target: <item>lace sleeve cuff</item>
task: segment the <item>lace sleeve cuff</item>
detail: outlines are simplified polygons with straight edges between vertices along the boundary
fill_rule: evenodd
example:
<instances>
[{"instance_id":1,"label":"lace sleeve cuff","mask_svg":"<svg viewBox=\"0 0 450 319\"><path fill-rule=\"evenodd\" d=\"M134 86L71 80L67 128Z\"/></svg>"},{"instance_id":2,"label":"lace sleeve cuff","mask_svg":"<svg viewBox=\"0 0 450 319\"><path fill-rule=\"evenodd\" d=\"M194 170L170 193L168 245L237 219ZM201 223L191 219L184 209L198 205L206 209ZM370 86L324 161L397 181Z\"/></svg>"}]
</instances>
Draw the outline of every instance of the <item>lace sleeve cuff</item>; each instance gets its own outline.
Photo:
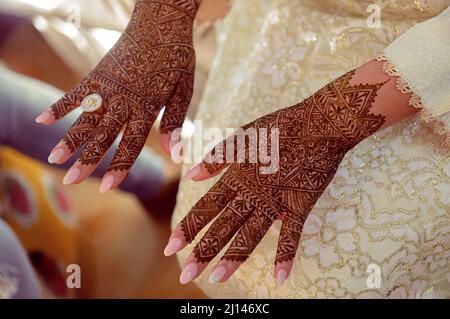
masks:
<instances>
[{"instance_id":1,"label":"lace sleeve cuff","mask_svg":"<svg viewBox=\"0 0 450 319\"><path fill-rule=\"evenodd\" d=\"M409 104L422 109L423 120L430 122L438 133L445 135L447 144L450 142L450 7L437 17L418 24L406 32L393 42L376 58L380 61L385 61L384 71L390 75L399 77L397 85L402 92L413 94Z\"/></svg>"}]
</instances>

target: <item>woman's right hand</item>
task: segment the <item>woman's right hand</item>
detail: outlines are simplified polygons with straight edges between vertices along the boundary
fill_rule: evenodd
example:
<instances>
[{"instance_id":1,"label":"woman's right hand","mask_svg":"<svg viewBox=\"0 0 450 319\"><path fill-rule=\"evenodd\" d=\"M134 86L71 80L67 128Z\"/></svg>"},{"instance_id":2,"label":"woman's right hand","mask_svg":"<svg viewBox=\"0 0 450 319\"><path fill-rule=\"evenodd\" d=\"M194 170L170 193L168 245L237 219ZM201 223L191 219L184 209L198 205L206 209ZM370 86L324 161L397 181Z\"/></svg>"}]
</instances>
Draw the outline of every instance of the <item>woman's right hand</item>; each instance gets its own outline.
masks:
<instances>
[{"instance_id":1,"label":"woman's right hand","mask_svg":"<svg viewBox=\"0 0 450 319\"><path fill-rule=\"evenodd\" d=\"M227 170L217 182L192 208L174 230L165 251L165 255L172 255L196 239L202 229L212 222L185 262L180 281L186 283L198 277L213 259L225 250L220 260L213 268L210 279L211 283L224 282L247 260L275 221L281 220L281 228L274 263L274 275L281 285L290 274L300 239L304 223L312 208L333 178L345 154L360 142L377 131L417 111L407 103L411 95L400 92L396 86L396 78L382 72L382 62L372 61L336 79L300 103L262 117L242 127L215 148L203 162L190 170L185 178L199 181L216 175L229 166Z\"/></svg>"},{"instance_id":2,"label":"woman's right hand","mask_svg":"<svg viewBox=\"0 0 450 319\"><path fill-rule=\"evenodd\" d=\"M102 192L119 185L124 179L143 148L150 130L161 109L165 107L160 127L162 146L167 150L169 145L171 132L182 126L192 96L195 64L195 54L193 46L193 24L199 0L169 0L164 2L153 0L138 0L130 22L120 39L95 68L83 81L37 118L36 122L51 125L79 106L86 97L97 94L97 98L92 101L92 105L101 100L101 107L92 111L84 111L65 136L53 149L49 158L50 163L64 164L77 149L83 147L81 157L68 171L64 179L65 184L80 183L94 171L123 128L126 127L118 148L100 187Z\"/></svg>"}]
</instances>

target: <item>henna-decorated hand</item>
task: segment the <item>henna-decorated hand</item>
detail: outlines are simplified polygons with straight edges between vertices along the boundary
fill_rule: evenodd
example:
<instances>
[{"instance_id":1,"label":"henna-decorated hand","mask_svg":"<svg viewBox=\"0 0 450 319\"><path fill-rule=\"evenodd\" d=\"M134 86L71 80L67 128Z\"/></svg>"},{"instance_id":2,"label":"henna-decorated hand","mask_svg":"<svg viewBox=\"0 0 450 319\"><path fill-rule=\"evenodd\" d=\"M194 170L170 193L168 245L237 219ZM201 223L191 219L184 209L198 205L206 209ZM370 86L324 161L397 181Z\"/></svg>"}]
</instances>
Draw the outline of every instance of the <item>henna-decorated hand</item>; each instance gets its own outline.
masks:
<instances>
[{"instance_id":1,"label":"henna-decorated hand","mask_svg":"<svg viewBox=\"0 0 450 319\"><path fill-rule=\"evenodd\" d=\"M125 130L119 146L100 187L102 192L120 184L142 150L150 130L161 109L165 107L160 128L163 147L167 150L171 131L182 126L192 95L194 78L195 56L193 45L193 22L200 0L138 0L130 22L120 39L87 77L78 85L36 119L37 123L52 124L80 106L83 99L92 94L99 94L102 99L102 106L94 112L84 112L78 119L60 142L53 148L48 162L61 164L66 162L76 150L84 145L80 158L67 173L64 179L65 184L80 183L93 172L123 128Z\"/></svg>"},{"instance_id":2,"label":"henna-decorated hand","mask_svg":"<svg viewBox=\"0 0 450 319\"><path fill-rule=\"evenodd\" d=\"M247 133L249 128L257 129L256 139L263 144L255 143L254 135L248 134L245 144L245 153L239 150L239 136L242 130L218 145L203 162L192 169L186 174L187 179L202 180L217 174L229 164L228 169L215 185L199 200L175 229L165 250L165 255L172 255L194 240L200 231L213 220L211 225L187 259L180 280L184 284L196 278L219 253L229 244L221 259L213 269L210 282L224 282L248 258L277 218L282 224L276 253L274 275L281 285L290 274L304 223L311 209L332 179L344 155L358 143L381 128L415 111L408 104L408 96L396 90L395 79L381 72L380 63L373 61L335 80L299 104L265 116L243 127ZM278 129L278 161L279 169L275 172L263 172L267 167L260 154L257 159L251 148L256 146L261 154L271 154L267 149L277 142L266 133L274 128ZM224 154L228 157L244 154L245 163L223 164ZM389 120L384 116L386 108L398 107L398 111ZM261 129L266 129L264 134L260 134Z\"/></svg>"}]
</instances>

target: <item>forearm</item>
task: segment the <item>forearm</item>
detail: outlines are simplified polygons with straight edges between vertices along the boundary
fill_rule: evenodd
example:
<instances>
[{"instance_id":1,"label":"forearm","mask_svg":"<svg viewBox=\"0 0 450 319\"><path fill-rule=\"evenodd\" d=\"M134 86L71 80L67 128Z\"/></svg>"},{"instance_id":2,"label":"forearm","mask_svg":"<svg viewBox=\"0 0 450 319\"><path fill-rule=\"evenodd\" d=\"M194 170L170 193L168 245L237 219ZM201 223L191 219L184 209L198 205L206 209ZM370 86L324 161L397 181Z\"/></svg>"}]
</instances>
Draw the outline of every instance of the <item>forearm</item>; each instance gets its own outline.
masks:
<instances>
[{"instance_id":1,"label":"forearm","mask_svg":"<svg viewBox=\"0 0 450 319\"><path fill-rule=\"evenodd\" d=\"M380 129L387 127L415 113L420 111L426 122L433 122L430 128L443 137L448 143L450 139L449 129L450 125L450 39L449 35L450 23L450 6L438 16L416 25L403 34L394 41L373 60L357 69L350 84L386 82L379 90L371 108L372 113L384 116L385 121Z\"/></svg>"},{"instance_id":2,"label":"forearm","mask_svg":"<svg viewBox=\"0 0 450 319\"><path fill-rule=\"evenodd\" d=\"M429 128L445 138L448 144L450 140L450 57L450 6L438 16L416 25L400 36L378 55L374 64L378 64L376 68L376 74L380 74L380 69L395 80L389 83L390 91L385 92L374 106L379 112L388 114L386 126L391 124L414 112L421 111L421 118L428 122L432 122Z\"/></svg>"},{"instance_id":3,"label":"forearm","mask_svg":"<svg viewBox=\"0 0 450 319\"><path fill-rule=\"evenodd\" d=\"M410 105L411 94L407 93L402 93L397 87L397 77L389 75L383 71L383 62L374 59L357 68L354 75L350 81L350 85L385 83L378 91L376 97L371 106L371 113L375 115L381 115L386 119L380 129L381 130L398 122L419 111L420 110Z\"/></svg>"},{"instance_id":4,"label":"forearm","mask_svg":"<svg viewBox=\"0 0 450 319\"><path fill-rule=\"evenodd\" d=\"M403 34L389 45L378 57L357 68L349 84L353 86L364 84L375 84L384 83L377 90L375 98L371 104L370 113L374 115L380 115L384 117L384 122L378 129L385 128L398 122L419 111L424 111L427 118L441 120L440 127L444 127L449 121L448 116L450 96L450 38L448 33L450 26L450 7L437 17L418 24ZM438 132L443 133L444 129Z\"/></svg>"}]
</instances>

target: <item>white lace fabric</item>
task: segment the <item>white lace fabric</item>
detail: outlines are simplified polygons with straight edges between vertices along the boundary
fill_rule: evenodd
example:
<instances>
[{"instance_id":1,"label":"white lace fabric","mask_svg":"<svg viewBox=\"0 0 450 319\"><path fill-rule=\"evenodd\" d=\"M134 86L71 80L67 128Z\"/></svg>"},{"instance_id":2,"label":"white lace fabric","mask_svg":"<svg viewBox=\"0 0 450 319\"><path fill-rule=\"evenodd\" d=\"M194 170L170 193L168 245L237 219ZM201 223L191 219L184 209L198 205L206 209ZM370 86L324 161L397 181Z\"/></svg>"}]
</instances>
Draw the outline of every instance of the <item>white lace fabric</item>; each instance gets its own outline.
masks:
<instances>
[{"instance_id":1,"label":"white lace fabric","mask_svg":"<svg viewBox=\"0 0 450 319\"><path fill-rule=\"evenodd\" d=\"M438 16L418 24L410 29L394 41L376 58L380 61L385 61L384 71L390 75L399 76L397 87L404 93L411 93L412 97L410 101L411 105L421 109L422 117L425 121L432 124L434 130L445 137L446 146L450 145L450 22L450 8L448 8Z\"/></svg>"}]
</instances>

